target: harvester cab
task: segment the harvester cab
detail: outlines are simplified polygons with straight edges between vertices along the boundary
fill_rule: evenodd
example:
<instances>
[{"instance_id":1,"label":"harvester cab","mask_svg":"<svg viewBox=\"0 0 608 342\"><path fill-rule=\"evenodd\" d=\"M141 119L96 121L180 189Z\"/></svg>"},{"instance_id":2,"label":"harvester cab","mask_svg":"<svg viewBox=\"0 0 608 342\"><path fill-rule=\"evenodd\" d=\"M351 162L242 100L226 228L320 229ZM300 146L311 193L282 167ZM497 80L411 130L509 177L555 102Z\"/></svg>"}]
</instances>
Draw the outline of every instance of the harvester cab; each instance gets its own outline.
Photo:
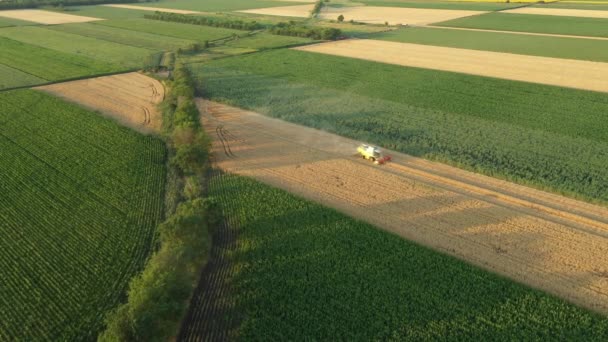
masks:
<instances>
[{"instance_id":1,"label":"harvester cab","mask_svg":"<svg viewBox=\"0 0 608 342\"><path fill-rule=\"evenodd\" d=\"M386 162L391 160L391 156L385 156L378 147L373 146L364 144L361 144L357 149L358 154L363 158L371 161L378 165L379 164L383 164Z\"/></svg>"}]
</instances>

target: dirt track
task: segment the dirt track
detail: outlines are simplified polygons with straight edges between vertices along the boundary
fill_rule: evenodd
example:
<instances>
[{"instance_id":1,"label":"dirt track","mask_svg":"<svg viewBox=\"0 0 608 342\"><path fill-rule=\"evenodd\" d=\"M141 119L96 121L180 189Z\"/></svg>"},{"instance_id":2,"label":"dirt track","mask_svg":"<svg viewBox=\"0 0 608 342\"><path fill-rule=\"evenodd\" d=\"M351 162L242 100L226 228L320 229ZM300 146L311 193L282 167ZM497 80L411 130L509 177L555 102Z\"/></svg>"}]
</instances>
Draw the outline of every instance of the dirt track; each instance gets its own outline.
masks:
<instances>
[{"instance_id":1,"label":"dirt track","mask_svg":"<svg viewBox=\"0 0 608 342\"><path fill-rule=\"evenodd\" d=\"M405 155L391 152L394 162L379 167L354 156L355 141L226 106L199 100L204 126L213 139L213 155L218 166L227 171L249 176L334 208L409 239L466 260L477 265L560 296L576 303L608 314L608 208L592 205Z\"/></svg>"},{"instance_id":2,"label":"dirt track","mask_svg":"<svg viewBox=\"0 0 608 342\"><path fill-rule=\"evenodd\" d=\"M53 24L78 23L102 20L104 19L68 14L42 10L24 9L22 10L4 10L0 11L0 17L4 17L8 18L21 20L50 25Z\"/></svg>"},{"instance_id":3,"label":"dirt track","mask_svg":"<svg viewBox=\"0 0 608 342\"><path fill-rule=\"evenodd\" d=\"M164 99L164 87L157 80L136 72L54 84L35 88L61 97L89 108L103 113L130 127L145 133L152 132L160 132L162 120L161 115L155 106Z\"/></svg>"},{"instance_id":4,"label":"dirt track","mask_svg":"<svg viewBox=\"0 0 608 342\"><path fill-rule=\"evenodd\" d=\"M462 73L520 81L551 85L603 92L608 92L608 63L554 58L464 49L364 39L351 39L340 41L317 44L294 48L296 50L340 56L362 59L391 64Z\"/></svg>"}]
</instances>

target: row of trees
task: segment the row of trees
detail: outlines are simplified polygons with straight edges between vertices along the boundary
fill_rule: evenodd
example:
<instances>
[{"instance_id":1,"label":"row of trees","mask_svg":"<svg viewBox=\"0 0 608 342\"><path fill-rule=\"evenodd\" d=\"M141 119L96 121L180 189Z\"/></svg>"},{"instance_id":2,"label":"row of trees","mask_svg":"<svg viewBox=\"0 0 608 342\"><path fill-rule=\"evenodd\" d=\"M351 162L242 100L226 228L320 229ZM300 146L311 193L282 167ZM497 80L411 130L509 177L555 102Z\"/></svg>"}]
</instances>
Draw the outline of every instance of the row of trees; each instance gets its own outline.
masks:
<instances>
[{"instance_id":1,"label":"row of trees","mask_svg":"<svg viewBox=\"0 0 608 342\"><path fill-rule=\"evenodd\" d=\"M144 15L144 18L149 19L183 23L197 25L208 26L251 31L265 28L265 26L255 21L232 20L218 17L212 17L194 16L164 12L158 12L158 11L153 14L148 14Z\"/></svg>"},{"instance_id":2,"label":"row of trees","mask_svg":"<svg viewBox=\"0 0 608 342\"><path fill-rule=\"evenodd\" d=\"M186 311L190 297L196 285L201 270L207 261L211 245L209 227L216 225L219 218L215 202L203 197L203 182L208 164L209 140L201 128L198 111L194 101L194 84L189 72L183 65L177 64L174 69L170 90L163 104L164 114L164 132L171 157L169 164L169 186L167 190L170 202L175 202L175 209L158 229L160 247L151 257L142 273L131 281L128 293L128 301L109 314L106 320L107 328L99 337L99 341L167 341L176 335L182 318Z\"/></svg>"},{"instance_id":3,"label":"row of trees","mask_svg":"<svg viewBox=\"0 0 608 342\"><path fill-rule=\"evenodd\" d=\"M341 30L334 28L309 27L303 24L292 21L288 22L283 22L273 25L264 25L254 21L231 20L222 18L195 16L171 13L159 12L144 16L149 19L200 25L252 31L255 30L266 29L270 33L278 35L293 36L315 39L316 40L334 40L339 38L342 34Z\"/></svg>"}]
</instances>

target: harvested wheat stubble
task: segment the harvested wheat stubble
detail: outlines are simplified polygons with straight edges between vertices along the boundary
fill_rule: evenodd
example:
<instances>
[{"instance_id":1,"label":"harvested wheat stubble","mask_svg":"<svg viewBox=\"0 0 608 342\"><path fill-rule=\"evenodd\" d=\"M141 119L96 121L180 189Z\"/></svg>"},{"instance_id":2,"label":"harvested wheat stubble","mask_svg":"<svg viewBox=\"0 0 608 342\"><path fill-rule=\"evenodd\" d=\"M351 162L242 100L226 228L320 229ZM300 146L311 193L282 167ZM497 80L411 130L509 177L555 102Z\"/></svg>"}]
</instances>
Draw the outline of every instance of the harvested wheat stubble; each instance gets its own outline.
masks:
<instances>
[{"instance_id":1,"label":"harvested wheat stubble","mask_svg":"<svg viewBox=\"0 0 608 342\"><path fill-rule=\"evenodd\" d=\"M550 8L527 7L523 7L514 9L502 11L502 13L527 14L557 16L579 17L594 18L604 18L608 19L608 11L604 10L586 10L572 9Z\"/></svg>"},{"instance_id":2,"label":"harvested wheat stubble","mask_svg":"<svg viewBox=\"0 0 608 342\"><path fill-rule=\"evenodd\" d=\"M37 89L45 91L82 105L88 108L99 111L130 127L134 128L141 132L148 133L156 133L160 132L162 118L156 106L164 98L164 88L161 83L154 79L139 73L134 72L124 74L60 83L39 87Z\"/></svg>"},{"instance_id":3,"label":"harvested wheat stubble","mask_svg":"<svg viewBox=\"0 0 608 342\"><path fill-rule=\"evenodd\" d=\"M150 7L144 6L139 6L120 4L107 4L102 6L104 6L117 8L137 10L146 11L150 11L157 12L155 11L164 12L182 14L203 14L204 12L193 11L187 10L183 10L167 8Z\"/></svg>"},{"instance_id":4,"label":"harvested wheat stubble","mask_svg":"<svg viewBox=\"0 0 608 342\"><path fill-rule=\"evenodd\" d=\"M314 7L314 4L306 4L308 5L303 5L287 6L266 8L238 11L238 12L254 14L268 15L290 17L309 17Z\"/></svg>"},{"instance_id":5,"label":"harvested wheat stubble","mask_svg":"<svg viewBox=\"0 0 608 342\"><path fill-rule=\"evenodd\" d=\"M8 18L21 20L50 25L54 24L77 23L96 21L105 19L75 15L61 13L41 10L26 9L24 10L6 10L0 11L0 17L4 17Z\"/></svg>"},{"instance_id":6,"label":"harvested wheat stubble","mask_svg":"<svg viewBox=\"0 0 608 342\"><path fill-rule=\"evenodd\" d=\"M348 40L318 44L294 48L296 50L369 60L384 63L469 74L520 81L602 92L608 92L608 63L563 59L464 49L361 39Z\"/></svg>"},{"instance_id":7,"label":"harvested wheat stubble","mask_svg":"<svg viewBox=\"0 0 608 342\"><path fill-rule=\"evenodd\" d=\"M345 21L353 20L357 22L376 24L383 24L387 22L391 25L403 24L414 25L423 25L465 17L475 15L486 13L481 11L459 10L426 9L414 8L396 8L390 7L359 6L355 7L324 7L319 15L320 19L335 20L342 14Z\"/></svg>"},{"instance_id":8,"label":"harvested wheat stubble","mask_svg":"<svg viewBox=\"0 0 608 342\"><path fill-rule=\"evenodd\" d=\"M455 256L516 280L544 290L591 309L608 314L608 208L598 206L514 184L391 151L394 161L382 166L376 166L353 155L358 142L324 132L292 124L216 103L198 100L204 126L213 139L214 162L223 170L251 177L336 209L409 239Z\"/></svg>"}]
</instances>

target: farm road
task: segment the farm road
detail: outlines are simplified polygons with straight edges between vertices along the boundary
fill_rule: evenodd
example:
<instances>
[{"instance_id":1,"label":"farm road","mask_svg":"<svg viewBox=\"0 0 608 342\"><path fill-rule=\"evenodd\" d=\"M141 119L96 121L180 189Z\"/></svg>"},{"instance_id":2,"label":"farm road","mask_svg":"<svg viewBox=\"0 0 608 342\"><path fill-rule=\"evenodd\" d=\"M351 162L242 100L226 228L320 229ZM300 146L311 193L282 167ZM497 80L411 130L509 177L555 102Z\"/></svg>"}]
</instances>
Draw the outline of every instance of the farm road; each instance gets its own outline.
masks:
<instances>
[{"instance_id":1,"label":"farm road","mask_svg":"<svg viewBox=\"0 0 608 342\"><path fill-rule=\"evenodd\" d=\"M251 177L338 210L408 239L462 259L484 268L549 292L593 310L608 313L608 208L594 205L480 175L391 151L394 161L379 167L354 156L358 142L320 131L288 123L243 110L199 99L197 103L201 112L204 126L213 140L214 163L223 170Z\"/></svg>"}]
</instances>

